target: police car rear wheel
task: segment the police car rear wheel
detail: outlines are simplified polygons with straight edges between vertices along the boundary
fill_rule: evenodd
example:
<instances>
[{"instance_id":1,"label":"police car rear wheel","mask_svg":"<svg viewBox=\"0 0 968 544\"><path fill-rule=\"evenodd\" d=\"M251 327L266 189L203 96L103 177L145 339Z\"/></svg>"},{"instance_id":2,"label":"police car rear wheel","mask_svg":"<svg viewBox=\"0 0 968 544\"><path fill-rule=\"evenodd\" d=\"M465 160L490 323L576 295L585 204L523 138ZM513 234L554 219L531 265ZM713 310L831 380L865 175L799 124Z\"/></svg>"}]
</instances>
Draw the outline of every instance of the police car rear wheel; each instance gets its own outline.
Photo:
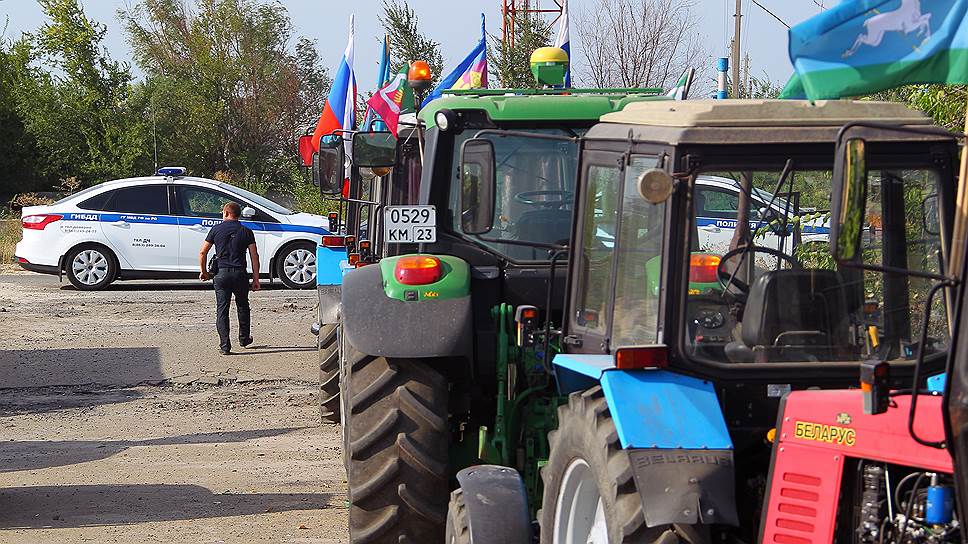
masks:
<instances>
[{"instance_id":1,"label":"police car rear wheel","mask_svg":"<svg viewBox=\"0 0 968 544\"><path fill-rule=\"evenodd\" d=\"M65 272L72 285L80 290L97 290L102 289L114 281L117 275L117 265L114 255L104 247L95 245L87 245L74 248L65 257Z\"/></svg>"},{"instance_id":2,"label":"police car rear wheel","mask_svg":"<svg viewBox=\"0 0 968 544\"><path fill-rule=\"evenodd\" d=\"M310 242L298 242L283 249L277 261L277 275L286 286L293 289L307 289L315 286L317 273L315 247Z\"/></svg>"}]
</instances>

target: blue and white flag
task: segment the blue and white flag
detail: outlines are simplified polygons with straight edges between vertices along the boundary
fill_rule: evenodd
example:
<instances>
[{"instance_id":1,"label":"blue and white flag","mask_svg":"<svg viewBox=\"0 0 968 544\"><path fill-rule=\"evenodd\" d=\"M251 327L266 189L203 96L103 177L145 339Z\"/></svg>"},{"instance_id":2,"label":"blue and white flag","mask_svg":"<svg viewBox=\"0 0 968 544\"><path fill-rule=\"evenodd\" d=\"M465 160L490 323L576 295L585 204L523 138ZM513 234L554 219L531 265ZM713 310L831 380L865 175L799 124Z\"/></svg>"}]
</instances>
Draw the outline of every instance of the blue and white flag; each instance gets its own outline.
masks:
<instances>
[{"instance_id":1,"label":"blue and white flag","mask_svg":"<svg viewBox=\"0 0 968 544\"><path fill-rule=\"evenodd\" d=\"M441 96L444 90L455 89L487 88L487 55L485 17L482 12L481 17L481 36L479 41L472 51L464 58L458 66L439 83L421 103L421 107L425 106L431 101Z\"/></svg>"},{"instance_id":2,"label":"blue and white flag","mask_svg":"<svg viewBox=\"0 0 968 544\"><path fill-rule=\"evenodd\" d=\"M968 0L845 0L838 5L789 29L789 54L796 73L781 97L803 95L812 100L864 95L906 84L927 83L968 84Z\"/></svg>"},{"instance_id":3,"label":"blue and white flag","mask_svg":"<svg viewBox=\"0 0 968 544\"><path fill-rule=\"evenodd\" d=\"M555 39L554 46L563 49L568 55L569 61L565 76L565 87L571 87L571 63L570 41L568 15L568 7L567 0L563 0L561 14L559 18L557 34Z\"/></svg>"}]
</instances>

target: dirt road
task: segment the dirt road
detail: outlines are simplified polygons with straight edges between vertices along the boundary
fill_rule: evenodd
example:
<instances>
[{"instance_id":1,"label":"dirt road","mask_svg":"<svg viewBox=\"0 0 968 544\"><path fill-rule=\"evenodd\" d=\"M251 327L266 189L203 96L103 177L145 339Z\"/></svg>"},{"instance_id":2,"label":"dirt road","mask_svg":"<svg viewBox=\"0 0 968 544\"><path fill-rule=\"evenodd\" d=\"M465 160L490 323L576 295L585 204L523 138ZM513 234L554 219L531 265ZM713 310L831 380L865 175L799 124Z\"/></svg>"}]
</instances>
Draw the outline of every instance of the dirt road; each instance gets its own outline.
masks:
<instances>
[{"instance_id":1,"label":"dirt road","mask_svg":"<svg viewBox=\"0 0 968 544\"><path fill-rule=\"evenodd\" d=\"M118 283L103 293L78 292L52 277L6 271L0 274L0 542L347 542L345 481L337 426L318 426L315 339L308 330L314 314L315 292L268 289L252 296L255 348L229 357L217 355L211 289L192 283Z\"/></svg>"}]
</instances>

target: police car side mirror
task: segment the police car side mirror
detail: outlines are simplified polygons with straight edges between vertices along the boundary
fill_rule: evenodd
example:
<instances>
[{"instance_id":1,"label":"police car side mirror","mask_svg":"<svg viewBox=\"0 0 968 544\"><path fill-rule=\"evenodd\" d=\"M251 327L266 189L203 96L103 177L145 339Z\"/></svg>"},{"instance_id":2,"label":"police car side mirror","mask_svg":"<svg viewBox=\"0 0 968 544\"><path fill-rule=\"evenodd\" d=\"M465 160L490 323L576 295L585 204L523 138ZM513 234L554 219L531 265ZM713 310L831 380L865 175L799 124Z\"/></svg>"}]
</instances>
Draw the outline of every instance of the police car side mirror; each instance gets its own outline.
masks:
<instances>
[{"instance_id":1,"label":"police car side mirror","mask_svg":"<svg viewBox=\"0 0 968 544\"><path fill-rule=\"evenodd\" d=\"M256 212L254 208L247 206L242 209L242 213L241 214L243 218L250 219L255 216Z\"/></svg>"}]
</instances>

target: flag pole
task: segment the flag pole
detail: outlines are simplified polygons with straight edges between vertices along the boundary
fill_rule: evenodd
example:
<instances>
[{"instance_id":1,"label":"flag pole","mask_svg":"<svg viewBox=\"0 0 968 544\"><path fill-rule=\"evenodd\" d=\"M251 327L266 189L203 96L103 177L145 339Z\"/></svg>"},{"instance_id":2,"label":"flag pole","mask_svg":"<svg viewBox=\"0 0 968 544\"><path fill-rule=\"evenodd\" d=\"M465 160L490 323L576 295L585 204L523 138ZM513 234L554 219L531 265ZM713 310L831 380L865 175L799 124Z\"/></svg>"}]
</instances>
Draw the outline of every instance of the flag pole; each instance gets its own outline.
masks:
<instances>
[{"instance_id":1,"label":"flag pole","mask_svg":"<svg viewBox=\"0 0 968 544\"><path fill-rule=\"evenodd\" d=\"M960 280L960 276L963 269L962 265L968 240L968 139L966 137L962 149L955 210L950 249L948 276ZM956 288L950 286L947 290L946 307L948 314L949 335L954 336L954 299L957 293ZM965 133L968 133L968 100L966 100Z\"/></svg>"},{"instance_id":2,"label":"flag pole","mask_svg":"<svg viewBox=\"0 0 968 544\"><path fill-rule=\"evenodd\" d=\"M949 261L949 277L957 277L961 272L966 246L968 242L968 193L968 156L968 140L962 148L955 212L951 246L951 255ZM966 102L965 132L968 132L968 102Z\"/></svg>"}]
</instances>

